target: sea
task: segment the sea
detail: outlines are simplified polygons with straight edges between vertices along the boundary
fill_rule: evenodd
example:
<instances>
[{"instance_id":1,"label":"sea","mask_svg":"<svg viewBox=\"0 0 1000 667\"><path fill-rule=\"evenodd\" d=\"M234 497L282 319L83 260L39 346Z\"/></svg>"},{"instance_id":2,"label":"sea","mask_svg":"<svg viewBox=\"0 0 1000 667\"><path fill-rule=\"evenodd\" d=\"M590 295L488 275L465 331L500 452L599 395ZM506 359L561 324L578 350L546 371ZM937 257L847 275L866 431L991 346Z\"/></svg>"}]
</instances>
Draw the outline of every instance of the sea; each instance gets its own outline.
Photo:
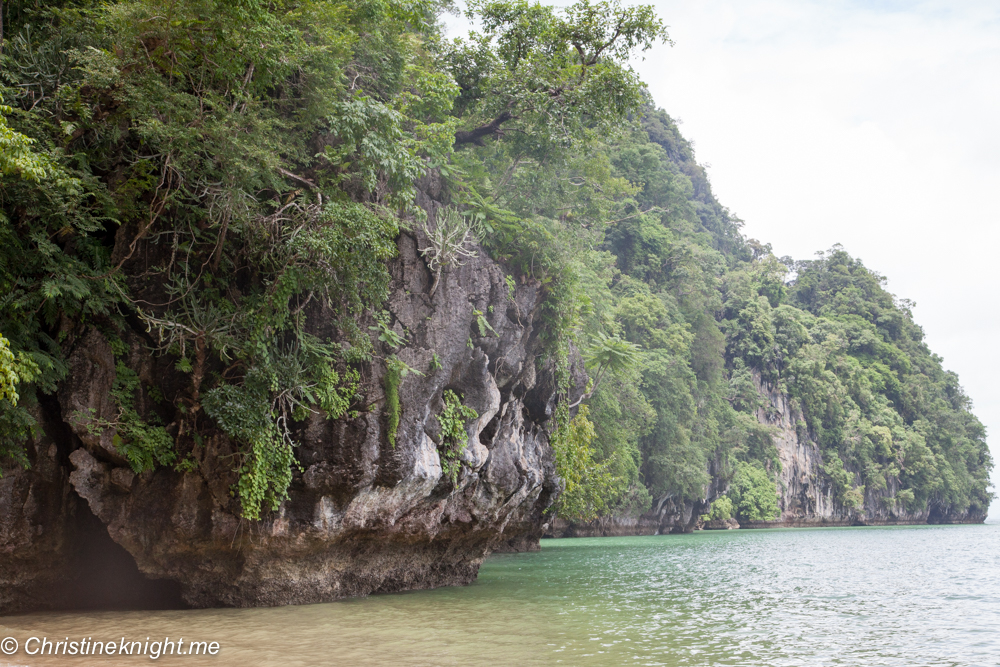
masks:
<instances>
[{"instance_id":1,"label":"sea","mask_svg":"<svg viewBox=\"0 0 1000 667\"><path fill-rule=\"evenodd\" d=\"M977 525L706 531L683 535L543 540L539 552L490 556L473 585L282 608L46 613L0 617L0 666L144 665L309 666L346 665L546 665L949 666L1000 666L1000 523ZM70 655L73 641L87 650L114 643L116 655ZM45 641L51 642L58 655L41 655Z\"/></svg>"}]
</instances>

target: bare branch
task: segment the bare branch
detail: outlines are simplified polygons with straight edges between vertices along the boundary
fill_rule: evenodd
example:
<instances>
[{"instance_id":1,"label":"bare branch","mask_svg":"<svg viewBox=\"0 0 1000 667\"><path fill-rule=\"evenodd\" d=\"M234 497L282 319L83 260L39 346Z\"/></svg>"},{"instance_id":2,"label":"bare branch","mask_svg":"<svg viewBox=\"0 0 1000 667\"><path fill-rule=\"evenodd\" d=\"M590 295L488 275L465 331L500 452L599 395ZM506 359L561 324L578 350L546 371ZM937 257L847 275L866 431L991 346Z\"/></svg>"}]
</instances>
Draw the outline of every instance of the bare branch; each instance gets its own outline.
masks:
<instances>
[{"instance_id":1,"label":"bare branch","mask_svg":"<svg viewBox=\"0 0 1000 667\"><path fill-rule=\"evenodd\" d=\"M515 117L508 111L504 111L493 120L486 124L469 131L462 131L456 132L454 146L456 148L469 143L473 143L477 145L483 145L483 139L489 136L499 134L501 130L501 125Z\"/></svg>"},{"instance_id":2,"label":"bare branch","mask_svg":"<svg viewBox=\"0 0 1000 667\"><path fill-rule=\"evenodd\" d=\"M281 174L287 177L302 183L306 185L310 188L315 190L319 189L317 185L311 181L305 178L292 173L284 169L279 167L278 170Z\"/></svg>"}]
</instances>

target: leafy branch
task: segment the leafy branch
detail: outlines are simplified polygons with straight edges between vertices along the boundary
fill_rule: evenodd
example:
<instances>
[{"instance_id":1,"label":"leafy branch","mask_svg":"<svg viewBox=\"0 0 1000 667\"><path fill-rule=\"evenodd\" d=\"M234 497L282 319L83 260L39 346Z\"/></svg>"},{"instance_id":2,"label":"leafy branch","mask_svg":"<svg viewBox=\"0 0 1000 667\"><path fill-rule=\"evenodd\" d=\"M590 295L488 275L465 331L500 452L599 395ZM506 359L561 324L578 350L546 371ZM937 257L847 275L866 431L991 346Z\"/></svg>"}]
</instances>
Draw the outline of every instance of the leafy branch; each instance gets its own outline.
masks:
<instances>
[{"instance_id":1,"label":"leafy branch","mask_svg":"<svg viewBox=\"0 0 1000 667\"><path fill-rule=\"evenodd\" d=\"M576 407L593 395L608 371L616 372L622 372L639 364L641 360L641 347L617 336L609 336L603 332L599 332L594 338L584 356L585 362L588 368L597 368L592 383L587 391L576 401L568 407Z\"/></svg>"},{"instance_id":2,"label":"leafy branch","mask_svg":"<svg viewBox=\"0 0 1000 667\"><path fill-rule=\"evenodd\" d=\"M433 229L427 220L422 223L422 229L431 244L419 250L427 261L428 267L435 276L429 293L432 298L439 284L442 271L447 266L461 266L469 259L478 257L478 252L467 246L477 241L471 222L453 207L439 209Z\"/></svg>"}]
</instances>

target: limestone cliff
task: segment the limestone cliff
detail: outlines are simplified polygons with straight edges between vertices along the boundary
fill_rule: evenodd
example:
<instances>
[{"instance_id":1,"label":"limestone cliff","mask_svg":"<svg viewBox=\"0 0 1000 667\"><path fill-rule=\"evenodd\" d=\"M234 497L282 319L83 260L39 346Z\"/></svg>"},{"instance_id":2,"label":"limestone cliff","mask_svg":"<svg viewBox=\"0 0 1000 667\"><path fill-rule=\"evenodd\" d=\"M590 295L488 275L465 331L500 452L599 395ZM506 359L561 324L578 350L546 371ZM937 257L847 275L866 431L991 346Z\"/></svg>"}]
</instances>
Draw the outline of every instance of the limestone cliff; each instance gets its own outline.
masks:
<instances>
[{"instance_id":1,"label":"limestone cliff","mask_svg":"<svg viewBox=\"0 0 1000 667\"><path fill-rule=\"evenodd\" d=\"M956 513L932 504L920 510L912 511L892 500L900 490L896 481L890 479L883 489L866 489L861 507L851 507L837 501L830 483L822 473L823 457L818 445L809 437L801 412L795 408L787 395L761 381L759 376L755 376L755 383L766 404L757 411L758 421L774 428L774 440L781 466L778 478L778 489L781 518L772 522L753 522L742 527L836 526L857 525L896 525L934 523L969 523L982 522L986 516L967 512ZM847 469L855 475L860 471Z\"/></svg>"},{"instance_id":2,"label":"limestone cliff","mask_svg":"<svg viewBox=\"0 0 1000 667\"><path fill-rule=\"evenodd\" d=\"M809 436L801 413L786 394L762 381L758 373L754 373L754 382L763 404L755 413L759 422L772 427L772 436L781 466L777 478L778 504L782 515L775 521L737 523L733 520L706 525L699 517L716 498L727 491L726 482L719 476L717 466L710 468L712 481L703 500L685 501L669 497L655 499L650 510L640 515L603 517L593 522L574 522L556 519L546 524L546 535L552 537L577 537L643 535L689 532L699 528L722 529L735 527L748 528L868 525L898 525L936 523L982 523L986 513L956 512L932 504L920 510L912 511L891 499L900 491L898 484L891 481L882 489L866 489L862 507L850 507L836 500L832 486L823 473L823 457L818 444Z\"/></svg>"},{"instance_id":3,"label":"limestone cliff","mask_svg":"<svg viewBox=\"0 0 1000 667\"><path fill-rule=\"evenodd\" d=\"M76 557L88 541L111 551L123 546L145 579L158 579L177 594L162 604L253 606L324 601L354 595L467 583L474 579L484 556L494 548L521 549L536 547L543 515L559 489L544 424L551 413L554 393L551 370L537 363L540 345L533 319L540 295L538 285L524 282L511 292L502 268L483 254L445 272L433 297L428 296L432 278L418 250L427 242L418 231L400 235L388 308L395 329L409 338L398 357L423 374L408 374L398 387L402 412L395 446L388 442L382 406L384 365L366 363L362 378L369 410L355 419L328 420L316 415L298 426L297 468L288 501L261 522L243 520L231 493L235 447L221 431L209 436L193 453L198 465L184 473L165 466L136 476L115 448L113 430L93 432L85 415L113 419L116 408L109 396L117 369L112 347L96 326L67 324L66 343L71 372L57 396L49 397L39 409L43 428L29 448L31 469L5 468L0 483L0 613L94 602L66 595L78 581L98 576ZM437 418L445 389L457 391L480 416L468 424L468 441L457 483L441 472ZM130 349L127 362L145 384L170 392L170 363L152 356L140 328L122 334ZM319 310L310 315L317 335L329 333L329 314ZM434 183L428 184L419 202L435 217ZM141 412L154 408L145 388L136 401ZM482 335L475 312L484 314L493 330Z\"/></svg>"}]
</instances>

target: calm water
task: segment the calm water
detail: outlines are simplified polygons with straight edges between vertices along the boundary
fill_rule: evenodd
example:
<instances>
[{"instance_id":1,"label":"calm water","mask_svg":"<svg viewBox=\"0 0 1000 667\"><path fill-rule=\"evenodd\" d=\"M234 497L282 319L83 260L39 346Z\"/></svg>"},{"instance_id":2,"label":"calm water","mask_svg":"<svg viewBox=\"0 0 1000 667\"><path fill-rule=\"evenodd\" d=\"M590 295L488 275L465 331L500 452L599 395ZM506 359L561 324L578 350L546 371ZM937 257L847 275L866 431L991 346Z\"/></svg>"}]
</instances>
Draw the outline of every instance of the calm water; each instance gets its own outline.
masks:
<instances>
[{"instance_id":1,"label":"calm water","mask_svg":"<svg viewBox=\"0 0 1000 667\"><path fill-rule=\"evenodd\" d=\"M693 535L544 541L541 553L495 556L486 562L476 585L325 604L271 609L47 614L0 618L0 638L13 636L23 648L11 657L0 656L0 665L150 665L150 656L30 658L22 652L27 637L157 640L165 636L221 643L216 657L164 656L153 663L257 666L534 664L605 665L1000 665L1000 524L982 526L963 526L704 532Z\"/></svg>"}]
</instances>

